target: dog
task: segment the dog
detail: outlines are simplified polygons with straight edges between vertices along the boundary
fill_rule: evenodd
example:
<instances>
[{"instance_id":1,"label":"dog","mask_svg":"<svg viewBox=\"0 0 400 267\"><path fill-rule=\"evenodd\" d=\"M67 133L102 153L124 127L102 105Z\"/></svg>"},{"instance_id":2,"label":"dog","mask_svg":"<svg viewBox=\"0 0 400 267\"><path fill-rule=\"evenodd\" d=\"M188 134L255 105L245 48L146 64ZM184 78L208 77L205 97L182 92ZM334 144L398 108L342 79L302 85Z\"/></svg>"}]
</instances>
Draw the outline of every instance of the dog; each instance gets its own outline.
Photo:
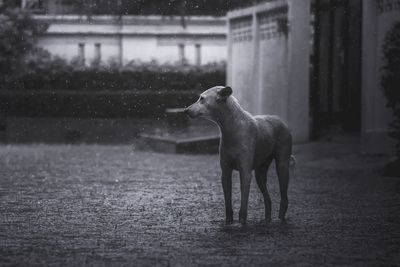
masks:
<instances>
[{"instance_id":1,"label":"dog","mask_svg":"<svg viewBox=\"0 0 400 267\"><path fill-rule=\"evenodd\" d=\"M279 179L279 183L281 199L279 217L284 222L288 206L288 190L290 161L295 160L292 154L292 137L288 127L283 121L276 116L268 115L253 116L242 108L232 93L232 88L228 86L215 86L203 92L195 103L184 109L184 113L193 118L201 118L213 121L219 126L221 135L219 148L222 185L224 195L226 214L225 224L233 224L232 195L232 174L233 170L239 171L240 179L241 201L239 215L239 221L242 225L246 225L249 193L252 173L254 169L257 184L264 198L265 212L265 218L267 223L271 221L271 200L267 188L267 171L273 159L275 160L276 168Z\"/></svg>"}]
</instances>

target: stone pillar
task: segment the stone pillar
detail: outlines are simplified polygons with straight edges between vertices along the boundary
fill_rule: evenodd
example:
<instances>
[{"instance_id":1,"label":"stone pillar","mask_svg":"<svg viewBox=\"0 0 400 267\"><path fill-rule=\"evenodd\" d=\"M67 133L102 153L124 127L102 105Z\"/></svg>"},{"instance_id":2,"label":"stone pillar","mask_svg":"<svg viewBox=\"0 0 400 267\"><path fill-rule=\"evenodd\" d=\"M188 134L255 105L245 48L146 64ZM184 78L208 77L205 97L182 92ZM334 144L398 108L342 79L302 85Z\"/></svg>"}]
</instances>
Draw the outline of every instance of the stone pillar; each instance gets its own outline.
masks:
<instances>
[{"instance_id":1,"label":"stone pillar","mask_svg":"<svg viewBox=\"0 0 400 267\"><path fill-rule=\"evenodd\" d=\"M85 43L79 43L78 46L78 54L79 62L81 65L85 65L85 60L86 62L85 56L86 58L85 53Z\"/></svg>"},{"instance_id":2,"label":"stone pillar","mask_svg":"<svg viewBox=\"0 0 400 267\"><path fill-rule=\"evenodd\" d=\"M195 64L198 66L202 65L201 64L201 44L195 44Z\"/></svg>"},{"instance_id":3,"label":"stone pillar","mask_svg":"<svg viewBox=\"0 0 400 267\"><path fill-rule=\"evenodd\" d=\"M392 119L391 111L386 106L386 100L380 85L381 76L380 71L382 64L382 45L387 32L390 30L394 22L399 20L400 16L400 10L392 8L388 9L386 8L392 5L384 5L385 1L373 0L369 1L363 1L362 50L362 134L362 151L371 154L392 154L394 151L394 141L388 137L389 125Z\"/></svg>"},{"instance_id":4,"label":"stone pillar","mask_svg":"<svg viewBox=\"0 0 400 267\"><path fill-rule=\"evenodd\" d=\"M185 57L185 44L182 43L178 45L179 61L182 63L180 64L184 64L186 60Z\"/></svg>"},{"instance_id":5,"label":"stone pillar","mask_svg":"<svg viewBox=\"0 0 400 267\"><path fill-rule=\"evenodd\" d=\"M289 21L288 48L289 53L288 58L289 97L288 102L288 122L293 134L295 142L305 142L309 140L310 131L309 118L309 98L310 94L309 90L310 86L309 82L310 64L310 40L311 36L310 19L310 0L304 0L300 1L296 0L288 0L289 12L288 17Z\"/></svg>"},{"instance_id":6,"label":"stone pillar","mask_svg":"<svg viewBox=\"0 0 400 267\"><path fill-rule=\"evenodd\" d=\"M120 66L123 66L124 64L124 48L125 48L123 35L122 30L118 35L118 62Z\"/></svg>"},{"instance_id":7,"label":"stone pillar","mask_svg":"<svg viewBox=\"0 0 400 267\"><path fill-rule=\"evenodd\" d=\"M95 53L94 60L99 63L100 63L102 58L101 55L101 43L95 43Z\"/></svg>"}]
</instances>

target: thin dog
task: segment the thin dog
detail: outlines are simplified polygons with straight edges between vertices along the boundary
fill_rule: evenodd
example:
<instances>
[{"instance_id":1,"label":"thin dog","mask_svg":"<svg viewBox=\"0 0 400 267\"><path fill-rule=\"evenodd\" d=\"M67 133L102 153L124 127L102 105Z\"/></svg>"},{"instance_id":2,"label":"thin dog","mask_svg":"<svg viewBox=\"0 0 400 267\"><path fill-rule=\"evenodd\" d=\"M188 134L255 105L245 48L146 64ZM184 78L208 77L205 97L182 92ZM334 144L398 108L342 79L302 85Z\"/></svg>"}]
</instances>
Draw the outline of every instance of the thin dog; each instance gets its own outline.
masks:
<instances>
[{"instance_id":1,"label":"thin dog","mask_svg":"<svg viewBox=\"0 0 400 267\"><path fill-rule=\"evenodd\" d=\"M202 93L197 101L185 109L185 113L192 118L201 118L210 120L216 123L220 128L221 136L219 151L220 155L221 176L225 202L226 214L226 224L233 224L232 193L232 174L233 170L239 171L240 179L241 201L239 215L239 222L246 226L248 202L252 171L255 170L255 175L258 186L263 195L265 208L265 217L267 224L271 219L271 200L267 188L267 171L273 159L275 160L279 183L281 199L279 214L279 219L284 220L288 207L288 190L290 161L295 159L292 155L292 137L287 125L276 116L266 115L253 116L242 108L232 93L232 89L227 86L215 86Z\"/></svg>"}]
</instances>

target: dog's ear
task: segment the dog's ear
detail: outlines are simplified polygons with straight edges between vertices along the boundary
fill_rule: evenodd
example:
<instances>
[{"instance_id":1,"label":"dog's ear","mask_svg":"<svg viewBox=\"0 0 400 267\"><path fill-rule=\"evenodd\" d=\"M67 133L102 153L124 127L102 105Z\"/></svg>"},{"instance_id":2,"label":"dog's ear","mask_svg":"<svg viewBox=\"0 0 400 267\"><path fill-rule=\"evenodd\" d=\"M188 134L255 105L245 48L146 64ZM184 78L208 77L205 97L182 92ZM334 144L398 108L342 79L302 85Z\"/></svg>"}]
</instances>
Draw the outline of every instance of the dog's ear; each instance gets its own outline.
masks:
<instances>
[{"instance_id":1,"label":"dog's ear","mask_svg":"<svg viewBox=\"0 0 400 267\"><path fill-rule=\"evenodd\" d=\"M227 86L226 87L220 88L218 91L218 95L223 98L226 98L230 96L233 92L231 87Z\"/></svg>"}]
</instances>

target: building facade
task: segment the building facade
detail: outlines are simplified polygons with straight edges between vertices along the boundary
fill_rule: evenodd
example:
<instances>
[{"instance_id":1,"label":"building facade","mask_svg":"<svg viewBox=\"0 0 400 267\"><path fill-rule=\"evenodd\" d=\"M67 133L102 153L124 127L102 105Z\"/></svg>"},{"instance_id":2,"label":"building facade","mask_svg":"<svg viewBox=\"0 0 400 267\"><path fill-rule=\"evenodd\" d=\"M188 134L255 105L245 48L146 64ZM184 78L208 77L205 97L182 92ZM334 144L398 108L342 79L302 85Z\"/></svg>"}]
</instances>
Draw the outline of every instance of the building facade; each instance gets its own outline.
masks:
<instances>
[{"instance_id":1,"label":"building facade","mask_svg":"<svg viewBox=\"0 0 400 267\"><path fill-rule=\"evenodd\" d=\"M306 142L310 139L309 120L309 89L310 41L311 37L310 24L310 9L308 0L299 1L295 0L276 0L243 9L228 12L228 82L233 88L235 94L243 106L253 114L271 114L280 116L290 126L295 142Z\"/></svg>"},{"instance_id":2,"label":"building facade","mask_svg":"<svg viewBox=\"0 0 400 267\"><path fill-rule=\"evenodd\" d=\"M107 63L111 61L126 64L132 60L146 62L154 60L160 63L175 62L183 62L197 65L226 60L226 22L224 17L209 17L205 16L195 17L185 17L184 20L179 16L166 17L160 16L115 16L59 15L35 15L36 19L48 23L49 29L38 39L38 46L48 50L51 54L56 55L68 60L79 58L87 64L96 61Z\"/></svg>"},{"instance_id":3,"label":"building facade","mask_svg":"<svg viewBox=\"0 0 400 267\"><path fill-rule=\"evenodd\" d=\"M306 1L288 0L274 0L262 4L228 13L228 84L232 85L240 101L253 113L277 114L289 124L296 142L303 142L315 138L329 138L337 133L351 133L360 136L362 152L373 154L391 154L395 151L394 141L388 135L392 118L391 112L386 106L386 100L380 85L384 39L394 23L400 21L400 0L310 0Z\"/></svg>"}]
</instances>

